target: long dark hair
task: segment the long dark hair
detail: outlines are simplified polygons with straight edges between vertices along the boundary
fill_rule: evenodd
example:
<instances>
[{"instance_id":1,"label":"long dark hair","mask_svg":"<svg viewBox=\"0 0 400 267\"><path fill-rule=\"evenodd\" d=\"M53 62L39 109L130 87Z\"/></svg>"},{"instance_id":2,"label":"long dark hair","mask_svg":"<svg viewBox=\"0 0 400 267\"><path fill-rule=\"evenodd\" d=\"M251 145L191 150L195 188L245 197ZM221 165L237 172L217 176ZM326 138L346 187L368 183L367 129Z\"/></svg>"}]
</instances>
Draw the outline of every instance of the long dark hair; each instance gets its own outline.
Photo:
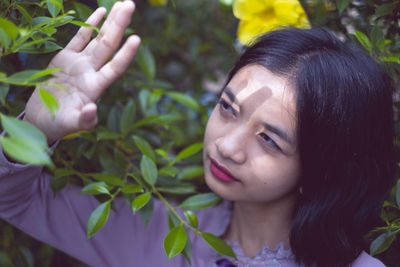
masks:
<instances>
[{"instance_id":1,"label":"long dark hair","mask_svg":"<svg viewBox=\"0 0 400 267\"><path fill-rule=\"evenodd\" d=\"M228 81L243 67L250 64L259 64L276 74L289 78L295 87L297 118L297 132L301 165L301 177L300 184L302 191L295 212L290 235L291 248L298 263L327 267L332 266L349 266L365 248L363 236L378 222L378 216L381 206L393 183L394 172L393 139L392 83L379 66L365 51L353 45L342 42L326 29L306 29L286 28L265 34L252 46L246 49L228 76Z\"/></svg>"}]
</instances>

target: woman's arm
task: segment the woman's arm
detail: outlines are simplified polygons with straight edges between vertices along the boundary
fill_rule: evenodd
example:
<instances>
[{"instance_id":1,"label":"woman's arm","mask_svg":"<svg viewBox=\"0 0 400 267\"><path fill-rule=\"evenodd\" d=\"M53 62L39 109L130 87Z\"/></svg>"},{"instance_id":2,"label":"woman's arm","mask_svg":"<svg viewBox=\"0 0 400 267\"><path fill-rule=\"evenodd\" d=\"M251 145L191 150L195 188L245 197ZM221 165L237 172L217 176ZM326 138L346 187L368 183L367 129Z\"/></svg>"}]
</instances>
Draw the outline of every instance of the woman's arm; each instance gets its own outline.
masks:
<instances>
[{"instance_id":1,"label":"woman's arm","mask_svg":"<svg viewBox=\"0 0 400 267\"><path fill-rule=\"evenodd\" d=\"M159 244L160 248L153 248L155 255L162 252L162 242L157 242L163 230L165 213L156 202L154 214L155 220L149 224L151 231L144 231L145 227L138 216L133 216L129 207L120 199L114 201L118 214L112 211L105 226L88 241L86 237L86 223L91 213L99 204L93 197L79 193L81 189L73 185L69 185L55 196L50 188L51 177L43 172L41 167L17 164L8 161L0 150L0 217L33 236L93 266L125 266L149 244ZM112 55L116 52L134 10L133 1L116 2L110 12L97 37L91 40L92 28L82 28L64 49L57 54L49 64L49 68L61 68L46 88L56 97L60 106L54 119L50 113L43 105L36 90L32 95L27 104L24 119L37 127L44 132L50 144L70 133L93 128L97 122L97 108L95 103L107 87L124 72L134 57L140 42L138 36L130 36L120 50L109 60ZM106 12L105 8L99 8L88 18L87 23L97 27ZM165 261L165 257L148 257L149 262ZM50 85L54 83L60 84L65 90ZM150 233L148 237L145 233Z\"/></svg>"},{"instance_id":2,"label":"woman's arm","mask_svg":"<svg viewBox=\"0 0 400 267\"><path fill-rule=\"evenodd\" d=\"M50 186L51 177L43 172L41 167L13 163L8 161L0 150L0 217L30 235L92 266L131 266L132 261L138 264L133 266L181 266L175 263L183 259L173 259L166 265L166 258L162 245L162 240L168 232L166 212L160 201L155 201L153 216L149 224L145 226L139 215L133 216L132 211L122 198L118 198L114 201L116 212L111 211L109 218L104 227L88 240L86 236L86 225L91 212L100 204L94 197L84 194L80 194L79 186L69 185L54 196Z\"/></svg>"}]
</instances>

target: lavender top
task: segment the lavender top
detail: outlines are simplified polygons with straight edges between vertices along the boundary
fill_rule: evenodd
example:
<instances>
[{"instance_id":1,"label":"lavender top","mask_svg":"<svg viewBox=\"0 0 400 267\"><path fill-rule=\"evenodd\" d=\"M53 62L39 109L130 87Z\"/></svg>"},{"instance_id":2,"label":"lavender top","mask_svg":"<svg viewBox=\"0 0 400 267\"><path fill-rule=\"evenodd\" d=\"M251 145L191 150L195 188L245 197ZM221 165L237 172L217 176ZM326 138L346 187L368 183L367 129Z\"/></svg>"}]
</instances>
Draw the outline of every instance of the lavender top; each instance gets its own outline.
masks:
<instances>
[{"instance_id":1,"label":"lavender top","mask_svg":"<svg viewBox=\"0 0 400 267\"><path fill-rule=\"evenodd\" d=\"M65 252L91 266L141 266L178 267L189 266L183 256L179 255L168 261L163 248L163 239L168 234L167 215L161 201L155 201L154 212L149 224L145 226L139 216L134 216L130 208L122 198L115 200L115 207L119 214L112 212L105 226L88 241L86 237L86 223L91 213L99 204L92 196L80 194L80 187L69 185L54 197L50 187L50 176L42 172L42 168L33 166L10 163L0 151L0 217L32 236L52 246ZM201 239L189 231L189 236L192 242L192 266L199 267L232 266L243 267L248 266L291 267L300 266L294 262L294 256L290 250L285 250L282 243L275 250L266 246L253 258L246 257L239 243L230 244L238 257L238 261L217 254ZM223 234L231 219L230 203L226 201L217 206L197 212L199 220L199 231L209 232L219 236ZM363 252L352 265L352 267L380 267L384 266L380 261Z\"/></svg>"}]
</instances>

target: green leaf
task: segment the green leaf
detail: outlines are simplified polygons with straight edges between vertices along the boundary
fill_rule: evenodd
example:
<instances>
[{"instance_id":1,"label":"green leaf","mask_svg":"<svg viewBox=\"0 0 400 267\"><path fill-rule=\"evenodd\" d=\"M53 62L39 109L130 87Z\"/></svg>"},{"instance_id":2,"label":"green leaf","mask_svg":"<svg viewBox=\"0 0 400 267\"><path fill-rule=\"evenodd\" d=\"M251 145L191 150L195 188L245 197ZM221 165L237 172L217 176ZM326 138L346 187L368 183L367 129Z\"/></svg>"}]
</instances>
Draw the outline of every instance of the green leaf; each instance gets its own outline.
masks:
<instances>
[{"instance_id":1,"label":"green leaf","mask_svg":"<svg viewBox=\"0 0 400 267\"><path fill-rule=\"evenodd\" d=\"M31 140L25 139L18 137L2 137L1 139L2 146L5 153L12 158L17 161L23 163L37 165L46 165L50 167L54 166L49 156L44 148L40 145L36 143Z\"/></svg>"},{"instance_id":2,"label":"green leaf","mask_svg":"<svg viewBox=\"0 0 400 267\"><path fill-rule=\"evenodd\" d=\"M143 89L139 91L139 103L141 110L143 114L147 114L148 104L148 100L151 94L149 90Z\"/></svg>"},{"instance_id":3,"label":"green leaf","mask_svg":"<svg viewBox=\"0 0 400 267\"><path fill-rule=\"evenodd\" d=\"M200 110L200 106L196 100L189 96L185 94L177 92L169 92L165 94L167 95L176 101L181 103L192 109L197 111Z\"/></svg>"},{"instance_id":4,"label":"green leaf","mask_svg":"<svg viewBox=\"0 0 400 267\"><path fill-rule=\"evenodd\" d=\"M163 167L159 170L159 174L163 176L166 176L175 177L176 175L179 171L179 169L173 166L165 166Z\"/></svg>"},{"instance_id":5,"label":"green leaf","mask_svg":"<svg viewBox=\"0 0 400 267\"><path fill-rule=\"evenodd\" d=\"M182 169L178 174L177 178L181 180L187 180L202 176L203 176L204 172L203 166L199 166L189 166Z\"/></svg>"},{"instance_id":6,"label":"green leaf","mask_svg":"<svg viewBox=\"0 0 400 267\"><path fill-rule=\"evenodd\" d=\"M174 228L180 224L181 223L180 221L174 213L169 210L168 213L168 224L169 230L173 229Z\"/></svg>"},{"instance_id":7,"label":"green leaf","mask_svg":"<svg viewBox=\"0 0 400 267\"><path fill-rule=\"evenodd\" d=\"M57 31L57 29L53 27L49 26L43 28L41 28L40 31L41 32L45 34L49 37L50 37L56 33Z\"/></svg>"},{"instance_id":8,"label":"green leaf","mask_svg":"<svg viewBox=\"0 0 400 267\"><path fill-rule=\"evenodd\" d=\"M88 239L95 233L103 227L103 226L106 222L109 216L111 204L111 200L108 200L97 207L91 214L87 223L87 237Z\"/></svg>"},{"instance_id":9,"label":"green leaf","mask_svg":"<svg viewBox=\"0 0 400 267\"><path fill-rule=\"evenodd\" d=\"M129 177L133 178L134 181L144 188L148 188L146 186L146 184L144 180L141 175L131 172L133 173L129 173L128 176Z\"/></svg>"},{"instance_id":10,"label":"green leaf","mask_svg":"<svg viewBox=\"0 0 400 267\"><path fill-rule=\"evenodd\" d=\"M118 1L116 0L97 0L98 6L100 7L102 6L106 8L108 12L110 11L114 3Z\"/></svg>"},{"instance_id":11,"label":"green leaf","mask_svg":"<svg viewBox=\"0 0 400 267\"><path fill-rule=\"evenodd\" d=\"M175 161L178 161L189 157L195 154L203 148L203 143L195 143L186 148L179 153L175 159Z\"/></svg>"},{"instance_id":12,"label":"green leaf","mask_svg":"<svg viewBox=\"0 0 400 267\"><path fill-rule=\"evenodd\" d=\"M20 5L17 5L16 7L18 10L28 22L30 26L32 23L32 18L26 10L25 8Z\"/></svg>"},{"instance_id":13,"label":"green leaf","mask_svg":"<svg viewBox=\"0 0 400 267\"><path fill-rule=\"evenodd\" d=\"M155 75L156 71L155 62L154 58L148 46L142 45L141 45L138 50L136 57L138 64L145 74L150 81L154 80Z\"/></svg>"},{"instance_id":14,"label":"green leaf","mask_svg":"<svg viewBox=\"0 0 400 267\"><path fill-rule=\"evenodd\" d=\"M72 16L66 16L64 15L57 18L54 18L52 23L48 24L52 27L56 28L64 25L67 24L73 20L74 20L74 17ZM61 19L61 20L59 19L60 17ZM76 11L71 11L74 12Z\"/></svg>"},{"instance_id":15,"label":"green leaf","mask_svg":"<svg viewBox=\"0 0 400 267\"><path fill-rule=\"evenodd\" d=\"M62 47L53 42L49 41L45 41L43 46L41 48L37 48L32 45L32 46L23 47L19 49L19 52L21 52L33 54L41 54L53 52L57 50L61 50L62 48Z\"/></svg>"},{"instance_id":16,"label":"green leaf","mask_svg":"<svg viewBox=\"0 0 400 267\"><path fill-rule=\"evenodd\" d=\"M33 125L27 122L2 114L0 114L2 125L5 131L12 137L17 137L23 139L28 140L35 143L41 147L43 151L47 148L47 140L45 135Z\"/></svg>"},{"instance_id":17,"label":"green leaf","mask_svg":"<svg viewBox=\"0 0 400 267\"><path fill-rule=\"evenodd\" d=\"M34 70L25 70L27 71L23 71L15 73L12 75L6 78L2 78L5 80L3 81L11 84L22 85L28 84L29 81L31 77L32 76L39 72L40 71Z\"/></svg>"},{"instance_id":18,"label":"green leaf","mask_svg":"<svg viewBox=\"0 0 400 267\"><path fill-rule=\"evenodd\" d=\"M400 178L397 182L396 189L396 202L398 207L400 208Z\"/></svg>"},{"instance_id":19,"label":"green leaf","mask_svg":"<svg viewBox=\"0 0 400 267\"><path fill-rule=\"evenodd\" d=\"M110 193L107 187L106 183L102 182L94 182L96 183L91 183L87 185L81 189L81 193L89 194L93 195L104 194L110 195Z\"/></svg>"},{"instance_id":20,"label":"green leaf","mask_svg":"<svg viewBox=\"0 0 400 267\"><path fill-rule=\"evenodd\" d=\"M55 72L62 71L62 69L58 68L51 68L47 69L41 70L31 76L28 80L29 81L33 81L46 76L50 75Z\"/></svg>"},{"instance_id":21,"label":"green leaf","mask_svg":"<svg viewBox=\"0 0 400 267\"><path fill-rule=\"evenodd\" d=\"M19 257L24 263L23 267L24 266L31 267L34 267L34 258L31 251L26 247L22 246L18 247Z\"/></svg>"},{"instance_id":22,"label":"green leaf","mask_svg":"<svg viewBox=\"0 0 400 267\"><path fill-rule=\"evenodd\" d=\"M190 238L187 238L187 239L183 252L182 250L182 255L185 257L189 264L190 266L191 264L191 258L192 250L192 246Z\"/></svg>"},{"instance_id":23,"label":"green leaf","mask_svg":"<svg viewBox=\"0 0 400 267\"><path fill-rule=\"evenodd\" d=\"M52 180L51 178L50 186L53 192L54 196L60 191L68 184L69 177L67 176L63 176L59 177L53 176Z\"/></svg>"},{"instance_id":24,"label":"green leaf","mask_svg":"<svg viewBox=\"0 0 400 267\"><path fill-rule=\"evenodd\" d=\"M92 29L97 33L99 33L99 29L96 27L86 23L79 21L73 20L68 22L71 24L72 24L82 27L84 27Z\"/></svg>"},{"instance_id":25,"label":"green leaf","mask_svg":"<svg viewBox=\"0 0 400 267\"><path fill-rule=\"evenodd\" d=\"M231 247L224 241L218 237L210 233L202 232L200 234L205 241L217 252L222 255L228 256L236 259L236 256L233 251Z\"/></svg>"},{"instance_id":26,"label":"green leaf","mask_svg":"<svg viewBox=\"0 0 400 267\"><path fill-rule=\"evenodd\" d=\"M54 19L50 17L42 16L37 16L39 17L34 17L33 20L33 26L35 26L35 28L39 29L39 28L44 26L45 25L51 24L49 23L55 20Z\"/></svg>"},{"instance_id":27,"label":"green leaf","mask_svg":"<svg viewBox=\"0 0 400 267\"><path fill-rule=\"evenodd\" d=\"M35 81L39 79L49 75L53 73L54 72L60 71L63 69L55 68L51 68L53 69L37 70L28 70L15 73L9 77L5 78L4 81L11 84L22 85L33 85Z\"/></svg>"},{"instance_id":28,"label":"green leaf","mask_svg":"<svg viewBox=\"0 0 400 267\"><path fill-rule=\"evenodd\" d=\"M190 209L197 210L207 208L212 206L219 202L220 198L214 193L210 192L211 193L205 193L192 196L188 198L184 201L181 203L180 207L186 209Z\"/></svg>"},{"instance_id":29,"label":"green leaf","mask_svg":"<svg viewBox=\"0 0 400 267\"><path fill-rule=\"evenodd\" d=\"M233 3L234 0L219 0L219 3L224 6L231 7Z\"/></svg>"},{"instance_id":30,"label":"green leaf","mask_svg":"<svg viewBox=\"0 0 400 267\"><path fill-rule=\"evenodd\" d=\"M151 193L147 192L142 194L141 194L134 199L131 204L131 207L134 214L139 210L145 206L147 204L151 197Z\"/></svg>"},{"instance_id":31,"label":"green leaf","mask_svg":"<svg viewBox=\"0 0 400 267\"><path fill-rule=\"evenodd\" d=\"M149 107L153 107L160 99L164 93L162 90L154 90L150 95L148 99L148 103L147 103Z\"/></svg>"},{"instance_id":32,"label":"green leaf","mask_svg":"<svg viewBox=\"0 0 400 267\"><path fill-rule=\"evenodd\" d=\"M152 147L151 146L147 141L140 137L135 135L132 136L132 137L135 143L141 152L148 157L153 161L155 161L155 154Z\"/></svg>"},{"instance_id":33,"label":"green leaf","mask_svg":"<svg viewBox=\"0 0 400 267\"><path fill-rule=\"evenodd\" d=\"M63 0L46 0L47 6L49 12L53 18L57 16L63 8Z\"/></svg>"},{"instance_id":34,"label":"green leaf","mask_svg":"<svg viewBox=\"0 0 400 267\"><path fill-rule=\"evenodd\" d=\"M384 49L384 36L383 32L381 28L378 24L375 24L371 31L371 41L378 50L381 51Z\"/></svg>"},{"instance_id":35,"label":"green leaf","mask_svg":"<svg viewBox=\"0 0 400 267\"><path fill-rule=\"evenodd\" d=\"M162 186L163 187L157 187L157 191L158 190L161 192L163 192L175 194L186 194L195 193L196 191L196 186L191 183L174 183L174 184Z\"/></svg>"},{"instance_id":36,"label":"green leaf","mask_svg":"<svg viewBox=\"0 0 400 267\"><path fill-rule=\"evenodd\" d=\"M5 49L6 51L9 46L11 42L11 39L1 27L0 29L0 41L1 47L2 45Z\"/></svg>"},{"instance_id":37,"label":"green leaf","mask_svg":"<svg viewBox=\"0 0 400 267\"><path fill-rule=\"evenodd\" d=\"M198 220L196 215L193 211L187 210L186 211L185 209L184 214L191 226L192 226L197 229L198 227Z\"/></svg>"},{"instance_id":38,"label":"green leaf","mask_svg":"<svg viewBox=\"0 0 400 267\"><path fill-rule=\"evenodd\" d=\"M104 140L104 139L115 140L120 138L121 136L120 134L106 130L104 131L102 131L97 134L97 141Z\"/></svg>"},{"instance_id":39,"label":"green leaf","mask_svg":"<svg viewBox=\"0 0 400 267\"><path fill-rule=\"evenodd\" d=\"M90 173L86 175L88 175L99 181L102 181L106 183L111 185L122 186L123 184L123 182L120 177L114 175L103 173Z\"/></svg>"},{"instance_id":40,"label":"green leaf","mask_svg":"<svg viewBox=\"0 0 400 267\"><path fill-rule=\"evenodd\" d=\"M86 21L89 16L90 16L93 11L90 7L84 4L77 1L74 1L73 4L79 15L79 17L82 21Z\"/></svg>"},{"instance_id":41,"label":"green leaf","mask_svg":"<svg viewBox=\"0 0 400 267\"><path fill-rule=\"evenodd\" d=\"M56 169L55 169L53 178L51 180L50 186L51 186L54 196L60 191L68 184L69 176L76 174L76 171L72 170L73 169L62 168L58 168Z\"/></svg>"},{"instance_id":42,"label":"green leaf","mask_svg":"<svg viewBox=\"0 0 400 267\"><path fill-rule=\"evenodd\" d=\"M394 232L386 232L377 237L371 244L370 247L370 254L373 256L377 254L381 253L388 249L392 243L395 239L396 235Z\"/></svg>"},{"instance_id":43,"label":"green leaf","mask_svg":"<svg viewBox=\"0 0 400 267\"><path fill-rule=\"evenodd\" d=\"M57 99L48 91L44 89L40 88L39 89L39 95L41 100L45 106L51 113L53 117L54 118L56 114L59 107L59 105Z\"/></svg>"},{"instance_id":44,"label":"green leaf","mask_svg":"<svg viewBox=\"0 0 400 267\"><path fill-rule=\"evenodd\" d=\"M169 160L169 156L167 152L165 150L161 149L156 149L155 152L166 159Z\"/></svg>"},{"instance_id":45,"label":"green leaf","mask_svg":"<svg viewBox=\"0 0 400 267\"><path fill-rule=\"evenodd\" d=\"M33 45L35 45L43 43L50 40L54 40L55 39L50 37L47 37L38 39L35 40L30 42L24 43L22 45L18 47L18 50L23 49L27 47L30 48L28 47L33 47Z\"/></svg>"},{"instance_id":46,"label":"green leaf","mask_svg":"<svg viewBox=\"0 0 400 267\"><path fill-rule=\"evenodd\" d=\"M121 188L121 191L124 193L136 193L143 192L143 188L139 185L137 184L128 184Z\"/></svg>"},{"instance_id":47,"label":"green leaf","mask_svg":"<svg viewBox=\"0 0 400 267\"><path fill-rule=\"evenodd\" d=\"M143 155L141 160L140 167L141 172L144 179L149 185L154 186L155 182L156 184L158 174L157 167L154 162L150 158L145 155Z\"/></svg>"},{"instance_id":48,"label":"green leaf","mask_svg":"<svg viewBox=\"0 0 400 267\"><path fill-rule=\"evenodd\" d=\"M182 224L170 230L164 240L164 249L168 258L169 259L170 259L180 253L184 248L186 244L187 240L187 234L185 229Z\"/></svg>"},{"instance_id":49,"label":"green leaf","mask_svg":"<svg viewBox=\"0 0 400 267\"><path fill-rule=\"evenodd\" d=\"M336 4L340 15L346 8L347 8L351 1L352 0L336 0Z\"/></svg>"},{"instance_id":50,"label":"green leaf","mask_svg":"<svg viewBox=\"0 0 400 267\"><path fill-rule=\"evenodd\" d=\"M120 129L123 134L126 134L133 126L133 125L135 118L136 109L135 104L132 99L130 99L123 109L122 114L120 120Z\"/></svg>"},{"instance_id":51,"label":"green leaf","mask_svg":"<svg viewBox=\"0 0 400 267\"><path fill-rule=\"evenodd\" d=\"M115 132L119 132L120 126L119 127L120 115L120 111L118 106L116 105L114 105L108 113L107 118L107 127L110 131Z\"/></svg>"},{"instance_id":52,"label":"green leaf","mask_svg":"<svg viewBox=\"0 0 400 267\"><path fill-rule=\"evenodd\" d=\"M3 251L0 251L0 266L9 267L13 267L14 265L11 260L10 256L8 255L9 254Z\"/></svg>"},{"instance_id":53,"label":"green leaf","mask_svg":"<svg viewBox=\"0 0 400 267\"><path fill-rule=\"evenodd\" d=\"M388 56L386 57L380 57L379 59L382 61L386 62L390 62L399 63L400 65L400 58L398 57L392 56Z\"/></svg>"},{"instance_id":54,"label":"green leaf","mask_svg":"<svg viewBox=\"0 0 400 267\"><path fill-rule=\"evenodd\" d=\"M0 103L4 106L6 103L6 98L10 88L9 84L5 83L0 83Z\"/></svg>"},{"instance_id":55,"label":"green leaf","mask_svg":"<svg viewBox=\"0 0 400 267\"><path fill-rule=\"evenodd\" d=\"M374 16L377 18L384 16L388 14L392 13L392 11L397 7L395 6L399 4L395 2L392 3L387 3L380 6L376 9Z\"/></svg>"},{"instance_id":56,"label":"green leaf","mask_svg":"<svg viewBox=\"0 0 400 267\"><path fill-rule=\"evenodd\" d=\"M63 168L57 168L54 173L54 177L59 177L68 176L76 174L76 171L71 169Z\"/></svg>"},{"instance_id":57,"label":"green leaf","mask_svg":"<svg viewBox=\"0 0 400 267\"><path fill-rule=\"evenodd\" d=\"M173 123L171 122L182 120L183 118L183 116L178 114L165 114L161 115L156 115L147 117L138 121L134 124L134 128L138 128L144 125L152 124L156 124L168 126L168 124Z\"/></svg>"},{"instance_id":58,"label":"green leaf","mask_svg":"<svg viewBox=\"0 0 400 267\"><path fill-rule=\"evenodd\" d=\"M363 33L359 31L355 31L355 35L358 40L363 46L365 48L370 52L372 48L372 45L368 37Z\"/></svg>"},{"instance_id":59,"label":"green leaf","mask_svg":"<svg viewBox=\"0 0 400 267\"><path fill-rule=\"evenodd\" d=\"M153 198L150 198L150 199L144 207L140 209L140 216L144 224L147 225L149 222L153 214L154 208L154 203Z\"/></svg>"},{"instance_id":60,"label":"green leaf","mask_svg":"<svg viewBox=\"0 0 400 267\"><path fill-rule=\"evenodd\" d=\"M13 40L15 40L17 38L18 34L18 27L12 22L3 18L0 18L0 28Z\"/></svg>"},{"instance_id":61,"label":"green leaf","mask_svg":"<svg viewBox=\"0 0 400 267\"><path fill-rule=\"evenodd\" d=\"M54 52L54 51L63 49L64 48L55 43L50 41L46 41L45 44L44 49L41 49L40 52L43 53L47 53Z\"/></svg>"}]
</instances>

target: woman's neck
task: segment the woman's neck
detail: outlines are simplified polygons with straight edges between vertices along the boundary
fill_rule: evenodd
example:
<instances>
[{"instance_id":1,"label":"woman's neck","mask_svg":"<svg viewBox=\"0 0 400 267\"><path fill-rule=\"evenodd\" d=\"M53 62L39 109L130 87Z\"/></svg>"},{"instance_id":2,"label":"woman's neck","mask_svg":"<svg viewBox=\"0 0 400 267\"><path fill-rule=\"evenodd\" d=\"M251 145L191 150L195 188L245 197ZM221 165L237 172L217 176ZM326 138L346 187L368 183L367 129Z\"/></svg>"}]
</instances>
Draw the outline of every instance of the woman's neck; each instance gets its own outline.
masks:
<instances>
[{"instance_id":1,"label":"woman's neck","mask_svg":"<svg viewBox=\"0 0 400 267\"><path fill-rule=\"evenodd\" d=\"M296 196L293 195L285 199L282 199L276 202L267 204L256 204L252 202L234 202L234 207L231 222L224 236L225 239L231 242L239 242L246 256L253 258L257 253L266 243L272 250L282 241L287 249L289 246L289 236Z\"/></svg>"}]
</instances>

